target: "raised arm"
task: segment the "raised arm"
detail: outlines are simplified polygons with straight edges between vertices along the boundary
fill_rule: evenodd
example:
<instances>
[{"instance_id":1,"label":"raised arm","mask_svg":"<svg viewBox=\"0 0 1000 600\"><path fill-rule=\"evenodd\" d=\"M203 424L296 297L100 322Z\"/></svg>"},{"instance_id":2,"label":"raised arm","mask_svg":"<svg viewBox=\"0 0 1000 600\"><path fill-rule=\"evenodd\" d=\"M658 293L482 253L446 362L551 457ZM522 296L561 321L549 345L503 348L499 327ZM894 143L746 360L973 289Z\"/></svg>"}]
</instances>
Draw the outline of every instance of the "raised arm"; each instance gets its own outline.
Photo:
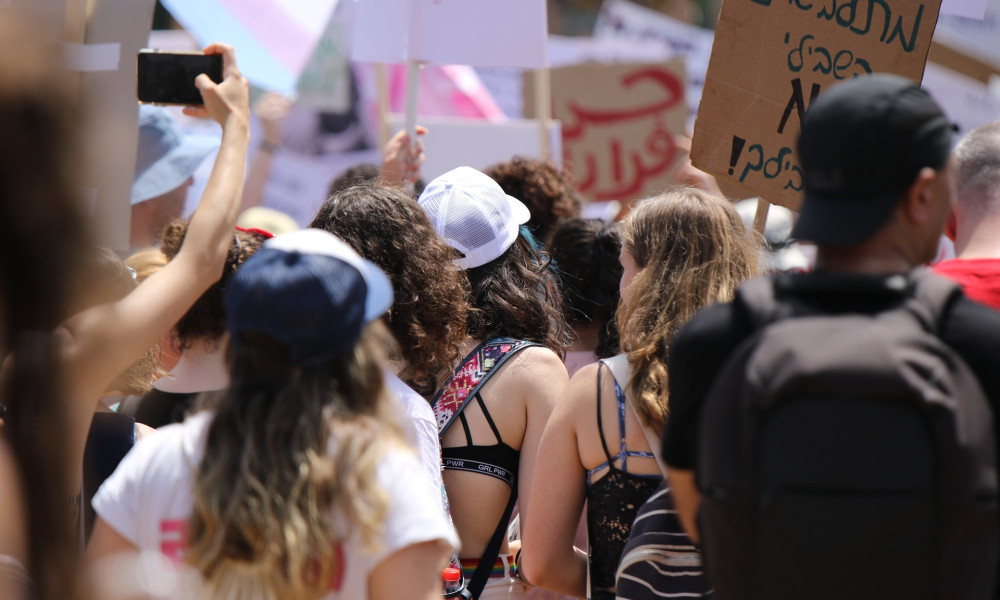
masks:
<instances>
[{"instance_id":1,"label":"raised arm","mask_svg":"<svg viewBox=\"0 0 1000 600\"><path fill-rule=\"evenodd\" d=\"M67 389L73 397L74 449L82 450L95 400L111 381L169 330L208 287L221 276L227 252L232 239L242 188L244 166L249 139L249 117L248 84L238 71L232 47L213 43L205 49L206 53L224 55L224 80L217 85L202 73L195 82L205 100L205 107L185 107L185 114L210 117L222 125L222 140L218 155L200 203L191 220L186 239L178 255L160 271L149 278L122 300L94 307L69 318L56 332Z\"/></svg>"}]
</instances>

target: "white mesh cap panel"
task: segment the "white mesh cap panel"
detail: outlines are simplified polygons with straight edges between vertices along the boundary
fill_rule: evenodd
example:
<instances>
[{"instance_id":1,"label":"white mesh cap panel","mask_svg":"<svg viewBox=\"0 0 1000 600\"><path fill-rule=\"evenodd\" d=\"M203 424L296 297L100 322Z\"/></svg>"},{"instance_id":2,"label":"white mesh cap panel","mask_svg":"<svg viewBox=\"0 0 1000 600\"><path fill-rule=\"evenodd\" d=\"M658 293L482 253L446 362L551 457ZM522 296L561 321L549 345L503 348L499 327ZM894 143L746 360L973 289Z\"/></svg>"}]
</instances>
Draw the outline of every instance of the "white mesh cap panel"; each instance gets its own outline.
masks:
<instances>
[{"instance_id":1,"label":"white mesh cap panel","mask_svg":"<svg viewBox=\"0 0 1000 600\"><path fill-rule=\"evenodd\" d=\"M528 220L530 213L521 202L504 194L499 185L483 173L468 167L460 167L441 176L429 183L419 200L441 238L466 256L455 261L458 266L464 269L476 267L496 259L512 244L517 237L519 226Z\"/></svg>"}]
</instances>

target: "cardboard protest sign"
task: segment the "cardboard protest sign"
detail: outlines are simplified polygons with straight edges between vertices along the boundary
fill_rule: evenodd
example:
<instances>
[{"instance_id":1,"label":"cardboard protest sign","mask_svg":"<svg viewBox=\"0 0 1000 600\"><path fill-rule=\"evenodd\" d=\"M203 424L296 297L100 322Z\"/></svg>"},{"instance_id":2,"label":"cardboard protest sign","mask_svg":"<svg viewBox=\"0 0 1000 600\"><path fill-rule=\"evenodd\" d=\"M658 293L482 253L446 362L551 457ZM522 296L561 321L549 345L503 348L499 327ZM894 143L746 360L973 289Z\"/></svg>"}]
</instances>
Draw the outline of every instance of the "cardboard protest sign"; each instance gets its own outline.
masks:
<instances>
[{"instance_id":1,"label":"cardboard protest sign","mask_svg":"<svg viewBox=\"0 0 1000 600\"><path fill-rule=\"evenodd\" d=\"M561 121L563 126L562 141L564 166L571 173L580 193L590 201L616 200L625 202L658 193L671 182L681 154L674 140L676 134L683 134L687 112L684 99L684 69L681 59L669 62L619 65L590 64L555 69L551 72L553 107L553 117ZM529 77L526 82L526 98L533 97Z\"/></svg>"},{"instance_id":2,"label":"cardboard protest sign","mask_svg":"<svg viewBox=\"0 0 1000 600\"><path fill-rule=\"evenodd\" d=\"M508 0L487 2L480 0L363 0L356 5L352 59L359 61L393 63L411 61L439 64L461 64L473 66L499 66L533 68L546 68L547 12L545 0Z\"/></svg>"},{"instance_id":3,"label":"cardboard protest sign","mask_svg":"<svg viewBox=\"0 0 1000 600\"><path fill-rule=\"evenodd\" d=\"M802 172L795 151L801 116L813 100L836 82L880 72L895 73L920 82L941 0L726 0L722 8L693 139L692 164L725 180L739 182L772 203L798 210L803 188Z\"/></svg>"}]
</instances>

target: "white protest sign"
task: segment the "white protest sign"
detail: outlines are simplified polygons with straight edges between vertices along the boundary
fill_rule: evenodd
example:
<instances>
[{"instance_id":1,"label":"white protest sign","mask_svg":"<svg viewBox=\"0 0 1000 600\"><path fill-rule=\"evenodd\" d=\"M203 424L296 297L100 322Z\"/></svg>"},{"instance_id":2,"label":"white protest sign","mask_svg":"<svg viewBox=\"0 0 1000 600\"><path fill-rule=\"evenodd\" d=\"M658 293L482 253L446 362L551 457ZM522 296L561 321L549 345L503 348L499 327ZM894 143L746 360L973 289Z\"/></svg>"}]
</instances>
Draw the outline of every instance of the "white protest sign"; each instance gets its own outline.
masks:
<instances>
[{"instance_id":1,"label":"white protest sign","mask_svg":"<svg viewBox=\"0 0 1000 600\"><path fill-rule=\"evenodd\" d=\"M974 19L982 19L986 10L987 4L987 0L943 0L940 11L942 15L952 15L965 18Z\"/></svg>"},{"instance_id":2,"label":"white protest sign","mask_svg":"<svg viewBox=\"0 0 1000 600\"><path fill-rule=\"evenodd\" d=\"M593 38L550 35L548 43L549 60L552 68L557 68L591 62L604 64L627 63L644 63L665 62L671 58L672 52L665 48L663 44L655 40L634 40L622 38ZM506 116L512 118L520 118L524 116L523 78L523 69L500 67L477 67L476 71L482 82Z\"/></svg>"},{"instance_id":3,"label":"white protest sign","mask_svg":"<svg viewBox=\"0 0 1000 600\"><path fill-rule=\"evenodd\" d=\"M545 0L358 0L353 31L353 60L381 63L394 63L410 61L438 64L462 64L474 66L500 66L530 68L543 68L547 66L547 17Z\"/></svg>"},{"instance_id":4,"label":"white protest sign","mask_svg":"<svg viewBox=\"0 0 1000 600\"><path fill-rule=\"evenodd\" d=\"M516 155L537 158L541 157L539 125L537 120L514 119L500 123L490 123L485 121L439 117L421 117L419 123L428 128L429 132L421 138L426 152L426 161L421 169L422 179L426 182L459 166L468 166L482 170L496 163L509 160ZM549 121L549 142L551 150L551 160L558 165L562 156L561 127L557 121ZM402 115L392 115L392 131L402 127L403 121Z\"/></svg>"},{"instance_id":5,"label":"white protest sign","mask_svg":"<svg viewBox=\"0 0 1000 600\"><path fill-rule=\"evenodd\" d=\"M963 135L980 125L1000 120L1000 95L991 92L987 85L944 67L928 62L925 68L922 85L942 107L949 119L958 125L960 130L959 135Z\"/></svg>"},{"instance_id":6,"label":"white protest sign","mask_svg":"<svg viewBox=\"0 0 1000 600\"><path fill-rule=\"evenodd\" d=\"M961 16L941 15L934 34L935 41L939 41L962 52L994 65L1000 68L1000 0L988 0L985 7L985 13L981 13L978 18L965 18Z\"/></svg>"},{"instance_id":7,"label":"white protest sign","mask_svg":"<svg viewBox=\"0 0 1000 600\"><path fill-rule=\"evenodd\" d=\"M711 30L695 26L625 0L605 0L595 25L594 36L600 39L613 38L646 42L655 40L669 49L671 58L681 57L685 58L686 84L686 97L691 123L697 114L713 45L714 34Z\"/></svg>"}]
</instances>

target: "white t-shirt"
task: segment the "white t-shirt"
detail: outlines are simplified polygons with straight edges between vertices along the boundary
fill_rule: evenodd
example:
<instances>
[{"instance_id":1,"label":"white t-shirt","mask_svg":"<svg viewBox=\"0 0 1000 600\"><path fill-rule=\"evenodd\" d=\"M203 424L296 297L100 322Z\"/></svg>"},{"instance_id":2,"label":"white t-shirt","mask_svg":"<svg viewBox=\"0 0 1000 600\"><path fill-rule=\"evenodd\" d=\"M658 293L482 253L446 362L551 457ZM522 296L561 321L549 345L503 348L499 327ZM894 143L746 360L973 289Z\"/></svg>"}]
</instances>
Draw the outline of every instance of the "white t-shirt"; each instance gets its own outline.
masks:
<instances>
[{"instance_id":1,"label":"white t-shirt","mask_svg":"<svg viewBox=\"0 0 1000 600\"><path fill-rule=\"evenodd\" d=\"M187 419L184 423L168 426L138 443L101 487L92 502L98 515L118 533L142 550L154 550L179 561L183 555L186 524L193 506L192 491L195 471L203 455L211 413L202 412ZM353 535L340 545L342 575L323 600L363 599L368 597L367 581L372 569L385 557L408 545L439 539L457 547L458 540L441 509L440 493L424 476L416 457L405 449L387 448L377 471L377 481L388 492L389 504L378 550L371 551Z\"/></svg>"},{"instance_id":2,"label":"white t-shirt","mask_svg":"<svg viewBox=\"0 0 1000 600\"><path fill-rule=\"evenodd\" d=\"M401 405L405 418L401 419L405 434L410 442L417 448L421 463L437 489L442 486L441 466L441 453L437 425L433 410L428 402L424 398L391 372L384 371L384 383Z\"/></svg>"}]
</instances>

